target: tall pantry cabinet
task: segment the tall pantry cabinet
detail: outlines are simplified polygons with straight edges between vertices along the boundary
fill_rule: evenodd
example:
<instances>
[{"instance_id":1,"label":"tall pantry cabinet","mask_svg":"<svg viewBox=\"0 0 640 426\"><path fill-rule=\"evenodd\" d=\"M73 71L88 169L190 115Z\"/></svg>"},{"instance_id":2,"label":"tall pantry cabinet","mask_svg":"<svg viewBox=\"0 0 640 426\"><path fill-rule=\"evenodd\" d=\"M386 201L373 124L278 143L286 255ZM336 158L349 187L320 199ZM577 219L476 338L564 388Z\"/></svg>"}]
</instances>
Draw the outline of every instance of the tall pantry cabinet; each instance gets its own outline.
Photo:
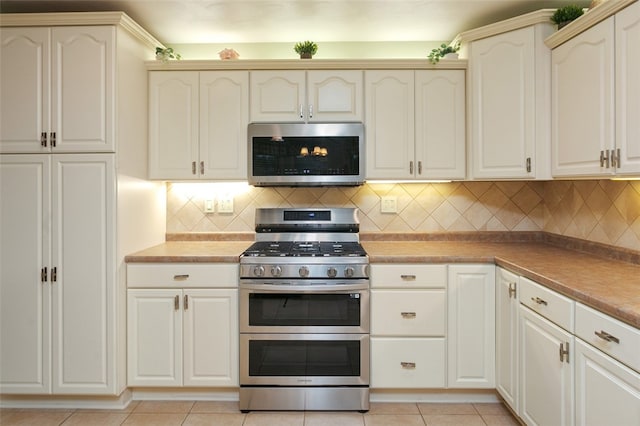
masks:
<instances>
[{"instance_id":1,"label":"tall pantry cabinet","mask_svg":"<svg viewBox=\"0 0 640 426\"><path fill-rule=\"evenodd\" d=\"M122 12L4 15L0 32L0 89L2 125L0 132L0 394L120 395L126 387L126 294L124 254L164 241L163 187L146 181L147 108L146 59L151 59L158 42Z\"/></svg>"}]
</instances>

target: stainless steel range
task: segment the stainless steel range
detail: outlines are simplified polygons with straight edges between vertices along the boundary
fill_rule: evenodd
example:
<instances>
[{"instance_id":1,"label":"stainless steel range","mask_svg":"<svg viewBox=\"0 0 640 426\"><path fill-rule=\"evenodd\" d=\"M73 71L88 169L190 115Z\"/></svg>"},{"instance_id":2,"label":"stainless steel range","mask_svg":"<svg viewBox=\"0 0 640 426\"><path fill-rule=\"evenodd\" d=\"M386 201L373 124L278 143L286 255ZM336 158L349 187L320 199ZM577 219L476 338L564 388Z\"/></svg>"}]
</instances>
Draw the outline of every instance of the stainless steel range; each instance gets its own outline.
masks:
<instances>
[{"instance_id":1,"label":"stainless steel range","mask_svg":"<svg viewBox=\"0 0 640 426\"><path fill-rule=\"evenodd\" d=\"M347 208L294 209L279 208L275 209L256 209L256 242L240 256L240 409L245 412L251 410L352 410L367 411L369 407L369 271L367 254L359 243L357 209Z\"/></svg>"}]
</instances>

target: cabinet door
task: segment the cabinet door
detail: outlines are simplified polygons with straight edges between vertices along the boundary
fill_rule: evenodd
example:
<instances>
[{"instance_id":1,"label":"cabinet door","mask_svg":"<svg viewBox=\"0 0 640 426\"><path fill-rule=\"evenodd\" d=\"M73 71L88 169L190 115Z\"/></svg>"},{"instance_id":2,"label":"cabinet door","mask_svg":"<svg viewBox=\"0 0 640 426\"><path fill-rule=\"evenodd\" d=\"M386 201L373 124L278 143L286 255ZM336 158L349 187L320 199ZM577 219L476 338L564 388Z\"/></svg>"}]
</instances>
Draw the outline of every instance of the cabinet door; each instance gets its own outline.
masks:
<instances>
[{"instance_id":1,"label":"cabinet door","mask_svg":"<svg viewBox=\"0 0 640 426\"><path fill-rule=\"evenodd\" d=\"M352 70L339 71L335 70L327 71L307 71L307 116L309 121L327 122L332 121L354 121L359 122L364 120L363 105L363 76L362 71Z\"/></svg>"},{"instance_id":2,"label":"cabinet door","mask_svg":"<svg viewBox=\"0 0 640 426\"><path fill-rule=\"evenodd\" d=\"M517 30L472 42L469 66L471 89L471 121L472 173L474 178L519 178L528 177L532 175L527 169L527 160L533 156L535 139L534 129L536 88L535 83L535 39L534 26Z\"/></svg>"},{"instance_id":3,"label":"cabinet door","mask_svg":"<svg viewBox=\"0 0 640 426\"><path fill-rule=\"evenodd\" d=\"M465 72L461 70L448 70L442 71L426 70L415 72L415 145L416 177L423 179L465 179L465 105Z\"/></svg>"},{"instance_id":4,"label":"cabinet door","mask_svg":"<svg viewBox=\"0 0 640 426\"><path fill-rule=\"evenodd\" d=\"M616 48L616 145L619 152L620 160L616 170L619 174L640 173L640 114L640 55L640 3L635 2L615 15Z\"/></svg>"},{"instance_id":5,"label":"cabinet door","mask_svg":"<svg viewBox=\"0 0 640 426\"><path fill-rule=\"evenodd\" d=\"M495 265L449 265L449 274L447 294L448 302L448 386L452 388L495 388Z\"/></svg>"},{"instance_id":6,"label":"cabinet door","mask_svg":"<svg viewBox=\"0 0 640 426\"><path fill-rule=\"evenodd\" d=\"M50 44L50 30L46 28L0 28L0 141L0 152L25 153L47 151L48 147L41 146L41 133L49 133L49 98L50 70L49 66Z\"/></svg>"},{"instance_id":7,"label":"cabinet door","mask_svg":"<svg viewBox=\"0 0 640 426\"><path fill-rule=\"evenodd\" d=\"M50 188L49 183L50 155L2 155L0 162L0 392L5 393L51 393L50 322L50 299L51 287L48 277L44 281L41 272L46 266L49 275L50 262L49 219Z\"/></svg>"},{"instance_id":8,"label":"cabinet door","mask_svg":"<svg viewBox=\"0 0 640 426\"><path fill-rule=\"evenodd\" d=\"M209 289L205 290L185 290L183 298L184 326L184 386L238 386L238 336L239 332L238 325L237 290L231 289Z\"/></svg>"},{"instance_id":9,"label":"cabinet door","mask_svg":"<svg viewBox=\"0 0 640 426\"><path fill-rule=\"evenodd\" d=\"M520 372L520 417L529 425L573 425L574 418L573 393L573 356L573 336L521 304L520 309L520 355L521 359ZM561 359L560 355L561 345L563 349L568 349L568 354Z\"/></svg>"},{"instance_id":10,"label":"cabinet door","mask_svg":"<svg viewBox=\"0 0 640 426\"><path fill-rule=\"evenodd\" d=\"M612 174L613 170L608 159L604 159L609 150L613 149L614 136L614 17L610 17L556 48L552 52L552 172L554 176Z\"/></svg>"},{"instance_id":11,"label":"cabinet door","mask_svg":"<svg viewBox=\"0 0 640 426\"><path fill-rule=\"evenodd\" d=\"M52 79L51 110L51 131L55 133L55 141L50 141L57 152L115 152L114 119L115 97L115 26L88 26L86 27L56 27L52 29L51 72Z\"/></svg>"},{"instance_id":12,"label":"cabinet door","mask_svg":"<svg viewBox=\"0 0 640 426\"><path fill-rule=\"evenodd\" d=\"M497 267L496 272L496 388L507 404L517 413L518 409L518 311L519 304L517 296L518 286L518 276L504 269Z\"/></svg>"},{"instance_id":13,"label":"cabinet door","mask_svg":"<svg viewBox=\"0 0 640 426\"><path fill-rule=\"evenodd\" d=\"M52 283L52 317L53 393L73 394L109 393L115 391L115 305L116 299L115 268L115 175L114 154L68 154L53 156L52 169L52 263L51 277Z\"/></svg>"},{"instance_id":14,"label":"cabinet door","mask_svg":"<svg viewBox=\"0 0 640 426\"><path fill-rule=\"evenodd\" d=\"M251 122L287 122L304 121L306 116L305 97L305 71L253 71L250 76L250 91L251 95L250 118Z\"/></svg>"},{"instance_id":15,"label":"cabinet door","mask_svg":"<svg viewBox=\"0 0 640 426\"><path fill-rule=\"evenodd\" d=\"M640 418L640 374L615 361L608 356L576 338L576 425L610 425L627 426L637 425Z\"/></svg>"},{"instance_id":16,"label":"cabinet door","mask_svg":"<svg viewBox=\"0 0 640 426\"><path fill-rule=\"evenodd\" d=\"M247 180L247 131L249 108L249 80L247 71L236 71L222 72L213 71L200 73L199 161L203 164L200 177L208 179L225 180Z\"/></svg>"},{"instance_id":17,"label":"cabinet door","mask_svg":"<svg viewBox=\"0 0 640 426\"><path fill-rule=\"evenodd\" d=\"M183 291L168 289L164 290L152 289L143 289L139 290L128 290L127 305L127 343L128 386L182 386L182 311L179 307Z\"/></svg>"},{"instance_id":18,"label":"cabinet door","mask_svg":"<svg viewBox=\"0 0 640 426\"><path fill-rule=\"evenodd\" d=\"M414 76L413 71L395 71L369 70L365 73L367 148L366 152L367 162L367 179L405 179L414 178L417 166L414 162L415 153L414 144Z\"/></svg>"},{"instance_id":19,"label":"cabinet door","mask_svg":"<svg viewBox=\"0 0 640 426\"><path fill-rule=\"evenodd\" d=\"M157 71L149 73L149 178L154 179L191 179L197 177L200 169L199 158L199 77L198 72L183 71Z\"/></svg>"}]
</instances>

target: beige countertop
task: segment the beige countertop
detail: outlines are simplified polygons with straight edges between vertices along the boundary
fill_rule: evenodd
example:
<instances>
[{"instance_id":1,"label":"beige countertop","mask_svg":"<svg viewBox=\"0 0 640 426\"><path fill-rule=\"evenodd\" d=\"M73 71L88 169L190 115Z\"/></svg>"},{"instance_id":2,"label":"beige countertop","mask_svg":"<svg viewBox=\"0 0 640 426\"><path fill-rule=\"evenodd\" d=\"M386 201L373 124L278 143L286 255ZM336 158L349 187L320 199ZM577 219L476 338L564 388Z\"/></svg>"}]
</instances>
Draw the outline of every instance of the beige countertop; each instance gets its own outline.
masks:
<instances>
[{"instance_id":1,"label":"beige countertop","mask_svg":"<svg viewBox=\"0 0 640 426\"><path fill-rule=\"evenodd\" d=\"M640 265L558 247L553 245L539 242L432 241L361 241L372 263L493 263L533 280L571 298L599 310L635 327L640 329ZM240 255L253 241L169 241L127 256L126 262L238 262Z\"/></svg>"}]
</instances>

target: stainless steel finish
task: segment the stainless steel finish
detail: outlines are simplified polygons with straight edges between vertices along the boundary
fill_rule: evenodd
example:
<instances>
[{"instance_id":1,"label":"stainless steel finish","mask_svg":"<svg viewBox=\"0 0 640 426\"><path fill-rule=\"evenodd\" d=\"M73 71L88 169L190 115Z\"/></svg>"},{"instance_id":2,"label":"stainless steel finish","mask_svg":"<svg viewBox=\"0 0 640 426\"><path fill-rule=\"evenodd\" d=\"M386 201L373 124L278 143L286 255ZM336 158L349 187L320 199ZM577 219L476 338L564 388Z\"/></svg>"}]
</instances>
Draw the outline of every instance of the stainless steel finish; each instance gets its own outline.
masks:
<instances>
[{"instance_id":1,"label":"stainless steel finish","mask_svg":"<svg viewBox=\"0 0 640 426\"><path fill-rule=\"evenodd\" d=\"M605 331L601 330L600 332L596 331L594 332L596 336L608 342L613 342L617 344L621 343L620 342L619 338L616 337L610 334Z\"/></svg>"},{"instance_id":2,"label":"stainless steel finish","mask_svg":"<svg viewBox=\"0 0 640 426\"><path fill-rule=\"evenodd\" d=\"M415 319L417 315L416 316L416 312L401 312L401 314L402 318L407 319Z\"/></svg>"},{"instance_id":3,"label":"stainless steel finish","mask_svg":"<svg viewBox=\"0 0 640 426\"><path fill-rule=\"evenodd\" d=\"M322 334L318 333L304 334L275 333L271 334L252 334L240 333L240 382L242 386L250 385L297 386L361 386L369 384L370 376L369 364L370 348L370 339L368 334ZM249 342L257 340L334 341L347 340L360 341L360 363L361 367L360 376L356 377L352 376L249 376Z\"/></svg>"},{"instance_id":4,"label":"stainless steel finish","mask_svg":"<svg viewBox=\"0 0 640 426\"><path fill-rule=\"evenodd\" d=\"M401 362L401 367L405 369L414 369L416 368L416 364L413 362Z\"/></svg>"},{"instance_id":5,"label":"stainless steel finish","mask_svg":"<svg viewBox=\"0 0 640 426\"><path fill-rule=\"evenodd\" d=\"M369 333L370 329L370 294L367 282L340 284L313 282L316 284L308 285L284 284L279 285L267 284L262 284L258 281L251 281L251 283L243 283L239 291L239 327L241 333L273 333L275 327L249 326L249 297L250 293L299 294L349 294L360 299L360 326L296 326L276 327L279 333L347 333L351 334L360 333Z\"/></svg>"},{"instance_id":6,"label":"stainless steel finish","mask_svg":"<svg viewBox=\"0 0 640 426\"><path fill-rule=\"evenodd\" d=\"M350 410L369 411L369 387L267 387L240 387L239 409L243 411L256 410L272 410L276 407L281 410L333 410L337 411L344 410Z\"/></svg>"},{"instance_id":7,"label":"stainless steel finish","mask_svg":"<svg viewBox=\"0 0 640 426\"><path fill-rule=\"evenodd\" d=\"M600 167L604 167L609 168L610 166L610 158L608 149L600 152Z\"/></svg>"},{"instance_id":8,"label":"stainless steel finish","mask_svg":"<svg viewBox=\"0 0 640 426\"><path fill-rule=\"evenodd\" d=\"M245 259L244 264L241 258L240 271L241 278L307 278L321 279L329 276L329 269L334 268L336 272L335 278L368 278L369 274L369 268L367 263L353 264L354 258L344 257L337 258L315 257L309 257L299 258L299 263L285 263L289 261L279 257L261 257ZM259 262L258 266L257 264L247 262ZM362 262L367 262L365 258ZM304 261L304 265L300 264Z\"/></svg>"},{"instance_id":9,"label":"stainless steel finish","mask_svg":"<svg viewBox=\"0 0 640 426\"><path fill-rule=\"evenodd\" d=\"M298 227L311 226L315 227L323 225L334 226L338 226L359 225L358 209L354 208L258 208L255 212L255 219L256 227L266 230L272 227L274 228L285 225L292 227ZM303 212L308 212L329 211L331 216L331 220L285 220L284 217L288 211ZM313 241L318 234L322 234L325 232L306 232L294 231L294 235L286 239L289 241ZM274 236L272 232L259 232L256 238L262 234L263 237L262 241L279 241ZM346 233L342 232L335 233L330 232L330 234L339 236ZM358 237L358 233L350 233L347 235ZM297 239L295 236L301 236ZM259 238L255 241L261 241ZM334 240L337 241L345 241L343 240Z\"/></svg>"},{"instance_id":10,"label":"stainless steel finish","mask_svg":"<svg viewBox=\"0 0 640 426\"><path fill-rule=\"evenodd\" d=\"M610 152L611 164L613 168L619 167L621 166L620 161L620 148L616 148L618 149L612 149Z\"/></svg>"},{"instance_id":11,"label":"stainless steel finish","mask_svg":"<svg viewBox=\"0 0 640 426\"><path fill-rule=\"evenodd\" d=\"M548 306L547 305L549 304L546 301L538 297L533 298L532 296L531 300L536 303L540 305Z\"/></svg>"},{"instance_id":12,"label":"stainless steel finish","mask_svg":"<svg viewBox=\"0 0 640 426\"><path fill-rule=\"evenodd\" d=\"M173 279L176 281L184 281L188 279L189 278L189 274L176 274L178 275L174 275Z\"/></svg>"},{"instance_id":13,"label":"stainless steel finish","mask_svg":"<svg viewBox=\"0 0 640 426\"><path fill-rule=\"evenodd\" d=\"M513 283L509 283L509 287L508 292L510 298L515 298L516 296L516 284L514 281Z\"/></svg>"},{"instance_id":14,"label":"stainless steel finish","mask_svg":"<svg viewBox=\"0 0 640 426\"><path fill-rule=\"evenodd\" d=\"M339 185L352 186L362 185L365 180L366 161L364 127L363 123L250 123L248 127L248 181L250 185L261 186L335 186ZM279 176L254 176L253 169L253 150L252 137L279 137L284 138L297 136L302 137L325 137L354 136L358 137L358 153L359 175L301 175ZM300 105L300 118L304 118L303 105Z\"/></svg>"}]
</instances>

